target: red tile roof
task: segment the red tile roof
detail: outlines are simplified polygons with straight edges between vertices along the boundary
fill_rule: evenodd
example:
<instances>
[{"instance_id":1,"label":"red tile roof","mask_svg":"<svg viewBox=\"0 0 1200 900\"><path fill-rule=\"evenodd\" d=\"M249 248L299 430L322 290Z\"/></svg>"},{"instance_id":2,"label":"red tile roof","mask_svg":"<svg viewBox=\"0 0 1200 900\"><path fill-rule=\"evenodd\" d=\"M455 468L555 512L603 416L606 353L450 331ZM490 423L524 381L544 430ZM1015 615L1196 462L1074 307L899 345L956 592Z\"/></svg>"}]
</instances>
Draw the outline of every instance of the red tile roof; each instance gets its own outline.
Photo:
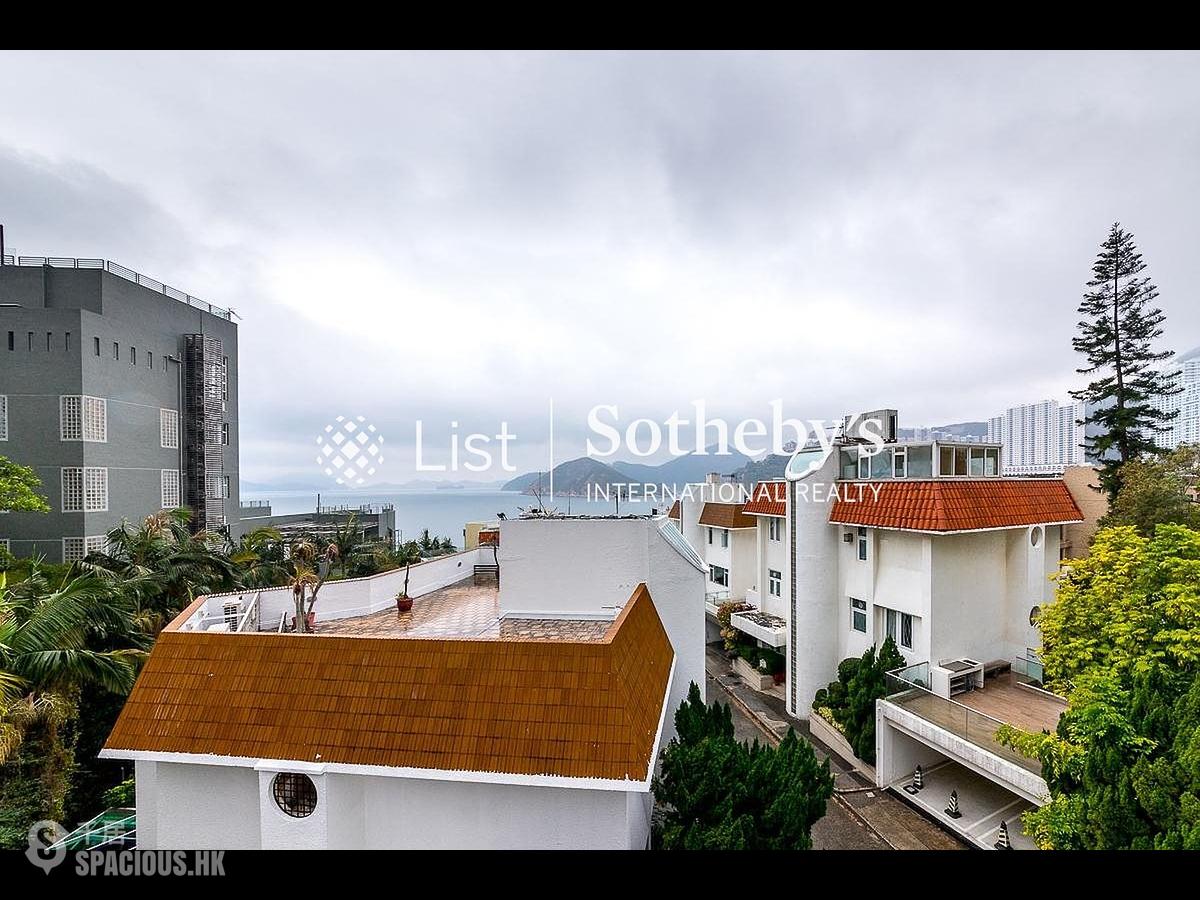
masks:
<instances>
[{"instance_id":1,"label":"red tile roof","mask_svg":"<svg viewBox=\"0 0 1200 900\"><path fill-rule=\"evenodd\" d=\"M842 498L834 502L829 519L830 523L933 532L952 532L1083 521L1083 516L1063 482L1056 479L993 479L971 480L887 481L866 483L862 493L844 491ZM876 497L872 488L877 486L880 491Z\"/></svg>"},{"instance_id":2,"label":"red tile roof","mask_svg":"<svg viewBox=\"0 0 1200 900\"><path fill-rule=\"evenodd\" d=\"M157 641L106 744L105 751L137 751L520 774L643 780L648 776L674 653L647 589L641 584L601 641L546 641L348 637L262 633L238 634L164 630Z\"/></svg>"},{"instance_id":3,"label":"red tile roof","mask_svg":"<svg viewBox=\"0 0 1200 900\"><path fill-rule=\"evenodd\" d=\"M787 482L781 481L765 481L757 484L750 499L744 506L744 513L751 515L761 515L783 517L787 515Z\"/></svg>"},{"instance_id":4,"label":"red tile roof","mask_svg":"<svg viewBox=\"0 0 1200 900\"><path fill-rule=\"evenodd\" d=\"M744 504L730 503L706 502L701 513L699 520L700 525L729 529L752 528L757 527L757 520L751 516L744 514Z\"/></svg>"}]
</instances>

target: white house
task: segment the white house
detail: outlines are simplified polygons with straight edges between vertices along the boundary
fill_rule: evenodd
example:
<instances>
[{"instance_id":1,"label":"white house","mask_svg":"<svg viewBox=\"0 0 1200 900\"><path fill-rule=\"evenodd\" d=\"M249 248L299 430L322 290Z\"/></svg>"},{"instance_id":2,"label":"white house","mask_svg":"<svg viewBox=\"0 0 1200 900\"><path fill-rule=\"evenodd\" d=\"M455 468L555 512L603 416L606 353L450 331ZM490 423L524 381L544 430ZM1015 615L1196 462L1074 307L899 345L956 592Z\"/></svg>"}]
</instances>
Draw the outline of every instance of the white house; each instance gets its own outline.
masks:
<instances>
[{"instance_id":1,"label":"white house","mask_svg":"<svg viewBox=\"0 0 1200 900\"><path fill-rule=\"evenodd\" d=\"M708 639L717 639L716 610L722 603L747 601L747 594L755 590L757 583L757 520L744 512L746 495L741 483L734 481L723 481L717 474L711 474L704 483L687 485L668 513L669 518L676 522L680 532L703 560L707 573L705 609L708 615Z\"/></svg>"},{"instance_id":2,"label":"white house","mask_svg":"<svg viewBox=\"0 0 1200 900\"><path fill-rule=\"evenodd\" d=\"M326 584L318 596L315 634L282 633L292 603L287 589L200 598L162 632L101 755L136 761L137 844L145 849L645 848L652 805L650 782L659 749L673 734L673 712L693 681L703 689L703 563L666 520L626 519L519 519L502 523L497 587L489 547L434 560L413 568L409 591L416 598L411 612L397 613L393 599L404 572Z\"/></svg>"},{"instance_id":3,"label":"white house","mask_svg":"<svg viewBox=\"0 0 1200 900\"><path fill-rule=\"evenodd\" d=\"M795 580L788 593L788 710L807 719L815 692L836 678L838 663L892 637L910 666L895 679L897 702L880 702L877 729L877 775L879 786L892 787L912 775L916 764L956 766L938 771L974 773L988 787L963 793L968 796L999 790L987 803L1029 803L1045 792L1038 764L1014 758L992 739L1003 721L1035 730L1055 726L1062 702L1039 689L1037 615L1052 596L1064 526L1084 518L1061 478L1002 478L999 444L936 442L888 442L879 452L850 433L837 440L830 452L816 447L798 453L789 466L787 512L794 549ZM981 845L994 841L1000 820L981 816L980 833L967 836Z\"/></svg>"}]
</instances>

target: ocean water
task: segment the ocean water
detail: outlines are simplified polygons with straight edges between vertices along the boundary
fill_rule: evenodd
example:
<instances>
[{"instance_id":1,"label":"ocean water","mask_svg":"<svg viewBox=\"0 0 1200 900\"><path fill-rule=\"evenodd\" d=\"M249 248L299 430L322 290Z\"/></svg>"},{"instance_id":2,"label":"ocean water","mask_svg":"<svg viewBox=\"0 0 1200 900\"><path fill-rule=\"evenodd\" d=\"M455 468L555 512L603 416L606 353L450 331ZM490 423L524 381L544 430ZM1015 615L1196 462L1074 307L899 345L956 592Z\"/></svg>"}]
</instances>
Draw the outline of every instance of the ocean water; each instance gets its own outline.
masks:
<instances>
[{"instance_id":1,"label":"ocean water","mask_svg":"<svg viewBox=\"0 0 1200 900\"><path fill-rule=\"evenodd\" d=\"M510 491L486 490L433 490L429 491L407 491L375 494L368 491L342 492L320 492L320 502L323 507L343 505L355 507L365 504L391 503L395 506L396 524L401 540L416 539L425 527L436 536L449 537L461 548L465 522L494 520L501 511L510 517L519 516L520 509L538 505L534 497ZM273 514L288 514L314 511L317 501L317 493L298 491L256 492L251 497L271 501ZM615 503L576 497L558 497L552 502L543 497L544 507L566 514L610 515L618 511ZM619 508L620 514L649 514L656 504L621 500ZM666 511L658 503L659 512Z\"/></svg>"}]
</instances>

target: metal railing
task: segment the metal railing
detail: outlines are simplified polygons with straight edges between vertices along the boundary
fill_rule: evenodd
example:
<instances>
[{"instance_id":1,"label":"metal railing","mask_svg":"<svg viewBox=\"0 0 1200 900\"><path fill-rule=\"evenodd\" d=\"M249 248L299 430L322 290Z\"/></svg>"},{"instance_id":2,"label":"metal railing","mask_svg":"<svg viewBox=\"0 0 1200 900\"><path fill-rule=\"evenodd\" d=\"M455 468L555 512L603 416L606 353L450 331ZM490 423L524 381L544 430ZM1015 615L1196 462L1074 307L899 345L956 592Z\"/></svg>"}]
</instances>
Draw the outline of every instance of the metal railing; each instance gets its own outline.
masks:
<instances>
[{"instance_id":1,"label":"metal railing","mask_svg":"<svg viewBox=\"0 0 1200 900\"><path fill-rule=\"evenodd\" d=\"M344 505L320 506L315 513L319 515L330 515L350 513L379 514L383 512L394 511L394 503L381 503L377 504L365 503L358 506Z\"/></svg>"},{"instance_id":2,"label":"metal railing","mask_svg":"<svg viewBox=\"0 0 1200 900\"><path fill-rule=\"evenodd\" d=\"M97 849L107 847L117 849L128 849L136 847L136 814L134 810L125 808L118 808L104 811L90 820L78 826L64 838L49 848L51 850L62 848L70 850Z\"/></svg>"},{"instance_id":3,"label":"metal railing","mask_svg":"<svg viewBox=\"0 0 1200 900\"><path fill-rule=\"evenodd\" d=\"M259 628L259 601L261 593L255 595L240 618L236 629L237 633L242 633L248 631L258 632Z\"/></svg>"},{"instance_id":4,"label":"metal railing","mask_svg":"<svg viewBox=\"0 0 1200 900\"><path fill-rule=\"evenodd\" d=\"M242 500L239 505L243 508L271 508L271 501L267 500Z\"/></svg>"},{"instance_id":5,"label":"metal railing","mask_svg":"<svg viewBox=\"0 0 1200 900\"><path fill-rule=\"evenodd\" d=\"M232 320L232 312L198 298L118 264L104 259L31 256L4 254L3 265L41 267L91 269L103 270L177 301L227 320Z\"/></svg>"},{"instance_id":6,"label":"metal railing","mask_svg":"<svg viewBox=\"0 0 1200 900\"><path fill-rule=\"evenodd\" d=\"M1011 668L1013 679L1016 683L1036 688L1045 691L1044 684L1045 675L1043 663L1031 656L1022 657L1015 657L1012 661Z\"/></svg>"}]
</instances>

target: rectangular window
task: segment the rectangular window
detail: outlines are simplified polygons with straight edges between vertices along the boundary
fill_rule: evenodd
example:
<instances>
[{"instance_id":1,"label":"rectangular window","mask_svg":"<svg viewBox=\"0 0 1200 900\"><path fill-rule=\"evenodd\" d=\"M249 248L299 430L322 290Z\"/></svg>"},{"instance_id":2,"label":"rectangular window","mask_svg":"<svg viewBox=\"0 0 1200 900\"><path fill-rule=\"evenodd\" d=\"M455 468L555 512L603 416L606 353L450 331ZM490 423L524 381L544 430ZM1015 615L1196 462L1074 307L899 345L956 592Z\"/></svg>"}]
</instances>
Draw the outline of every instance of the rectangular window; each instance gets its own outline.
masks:
<instances>
[{"instance_id":1,"label":"rectangular window","mask_svg":"<svg viewBox=\"0 0 1200 900\"><path fill-rule=\"evenodd\" d=\"M160 447L168 449L179 449L179 416L176 410L160 409Z\"/></svg>"},{"instance_id":2,"label":"rectangular window","mask_svg":"<svg viewBox=\"0 0 1200 900\"><path fill-rule=\"evenodd\" d=\"M106 551L107 547L107 538L103 535L96 535L92 536L88 536L84 538L84 547L85 555L89 555L93 553L102 553Z\"/></svg>"},{"instance_id":3,"label":"rectangular window","mask_svg":"<svg viewBox=\"0 0 1200 900\"><path fill-rule=\"evenodd\" d=\"M8 441L8 420L7 395L0 395L0 441Z\"/></svg>"},{"instance_id":4,"label":"rectangular window","mask_svg":"<svg viewBox=\"0 0 1200 900\"><path fill-rule=\"evenodd\" d=\"M986 450L985 469L985 475L990 476L995 476L999 474L999 456L1000 452L999 448L989 448Z\"/></svg>"},{"instance_id":5,"label":"rectangular window","mask_svg":"<svg viewBox=\"0 0 1200 900\"><path fill-rule=\"evenodd\" d=\"M161 473L161 504L163 509L173 509L181 506L180 495L180 471L171 469L163 469Z\"/></svg>"},{"instance_id":6,"label":"rectangular window","mask_svg":"<svg viewBox=\"0 0 1200 900\"><path fill-rule=\"evenodd\" d=\"M913 648L913 616L904 612L901 616L901 622L899 643L902 648L910 650Z\"/></svg>"},{"instance_id":7,"label":"rectangular window","mask_svg":"<svg viewBox=\"0 0 1200 900\"><path fill-rule=\"evenodd\" d=\"M871 459L866 453L864 449L860 447L857 468L857 475L858 479L868 479L870 476L870 465Z\"/></svg>"},{"instance_id":8,"label":"rectangular window","mask_svg":"<svg viewBox=\"0 0 1200 900\"><path fill-rule=\"evenodd\" d=\"M228 400L228 357L224 356L222 359L221 381L222 399L224 400Z\"/></svg>"},{"instance_id":9,"label":"rectangular window","mask_svg":"<svg viewBox=\"0 0 1200 900\"><path fill-rule=\"evenodd\" d=\"M711 546L714 542L714 537L713 533L714 529L710 527L707 530L707 543Z\"/></svg>"},{"instance_id":10,"label":"rectangular window","mask_svg":"<svg viewBox=\"0 0 1200 900\"><path fill-rule=\"evenodd\" d=\"M727 569L723 567L714 565L710 565L710 579L713 583L723 587L728 587L729 583L729 574Z\"/></svg>"},{"instance_id":11,"label":"rectangular window","mask_svg":"<svg viewBox=\"0 0 1200 900\"><path fill-rule=\"evenodd\" d=\"M82 560L85 554L85 545L83 537L64 537L62 540L62 549L63 563L72 562Z\"/></svg>"},{"instance_id":12,"label":"rectangular window","mask_svg":"<svg viewBox=\"0 0 1200 900\"><path fill-rule=\"evenodd\" d=\"M101 344L100 339L97 335L93 340L94 348L94 355L98 358L101 354Z\"/></svg>"},{"instance_id":13,"label":"rectangular window","mask_svg":"<svg viewBox=\"0 0 1200 900\"><path fill-rule=\"evenodd\" d=\"M27 333L27 347L28 351L32 352L34 344L34 332L31 331Z\"/></svg>"},{"instance_id":14,"label":"rectangular window","mask_svg":"<svg viewBox=\"0 0 1200 900\"><path fill-rule=\"evenodd\" d=\"M83 512L83 469L79 467L64 467L61 471L61 495L62 499L61 506L63 512Z\"/></svg>"},{"instance_id":15,"label":"rectangular window","mask_svg":"<svg viewBox=\"0 0 1200 900\"><path fill-rule=\"evenodd\" d=\"M768 519L768 537L770 541L777 542L781 541L782 519L772 517Z\"/></svg>"},{"instance_id":16,"label":"rectangular window","mask_svg":"<svg viewBox=\"0 0 1200 900\"><path fill-rule=\"evenodd\" d=\"M953 448L949 447L939 447L939 467L938 472L939 476L949 476L953 475Z\"/></svg>"},{"instance_id":17,"label":"rectangular window","mask_svg":"<svg viewBox=\"0 0 1200 900\"><path fill-rule=\"evenodd\" d=\"M932 446L928 445L914 446L906 448L906 477L919 478L928 478L933 476L933 467Z\"/></svg>"},{"instance_id":18,"label":"rectangular window","mask_svg":"<svg viewBox=\"0 0 1200 900\"><path fill-rule=\"evenodd\" d=\"M229 445L229 423L222 423L222 433L221 442L224 447Z\"/></svg>"},{"instance_id":19,"label":"rectangular window","mask_svg":"<svg viewBox=\"0 0 1200 900\"><path fill-rule=\"evenodd\" d=\"M84 494L84 511L88 512L101 511L108 511L108 489L107 468L101 467L84 467L83 472Z\"/></svg>"},{"instance_id":20,"label":"rectangular window","mask_svg":"<svg viewBox=\"0 0 1200 900\"><path fill-rule=\"evenodd\" d=\"M88 396L83 396L83 440L91 442L107 442L107 408L105 399Z\"/></svg>"},{"instance_id":21,"label":"rectangular window","mask_svg":"<svg viewBox=\"0 0 1200 900\"><path fill-rule=\"evenodd\" d=\"M82 441L82 396L75 396L60 396L60 441Z\"/></svg>"},{"instance_id":22,"label":"rectangular window","mask_svg":"<svg viewBox=\"0 0 1200 900\"><path fill-rule=\"evenodd\" d=\"M768 569L768 587L770 596L781 597L782 579L782 573L777 570Z\"/></svg>"},{"instance_id":23,"label":"rectangular window","mask_svg":"<svg viewBox=\"0 0 1200 900\"><path fill-rule=\"evenodd\" d=\"M968 474L972 477L982 477L985 473L985 453L984 448L969 448Z\"/></svg>"},{"instance_id":24,"label":"rectangular window","mask_svg":"<svg viewBox=\"0 0 1200 900\"><path fill-rule=\"evenodd\" d=\"M46 332L46 348L47 352L51 352L53 339L52 332Z\"/></svg>"},{"instance_id":25,"label":"rectangular window","mask_svg":"<svg viewBox=\"0 0 1200 900\"><path fill-rule=\"evenodd\" d=\"M15 331L8 331L8 348L10 352L15 350Z\"/></svg>"},{"instance_id":26,"label":"rectangular window","mask_svg":"<svg viewBox=\"0 0 1200 900\"><path fill-rule=\"evenodd\" d=\"M71 332L65 332L64 337L64 349L67 353L71 351Z\"/></svg>"},{"instance_id":27,"label":"rectangular window","mask_svg":"<svg viewBox=\"0 0 1200 900\"><path fill-rule=\"evenodd\" d=\"M730 537L728 529L721 529L721 548L729 548L729 539Z\"/></svg>"},{"instance_id":28,"label":"rectangular window","mask_svg":"<svg viewBox=\"0 0 1200 900\"><path fill-rule=\"evenodd\" d=\"M868 542L867 531L865 527L858 527L857 531L858 547L858 559L864 562L867 558L868 548Z\"/></svg>"},{"instance_id":29,"label":"rectangular window","mask_svg":"<svg viewBox=\"0 0 1200 900\"><path fill-rule=\"evenodd\" d=\"M11 546L10 539L6 538L0 538L0 550L7 552L11 552Z\"/></svg>"},{"instance_id":30,"label":"rectangular window","mask_svg":"<svg viewBox=\"0 0 1200 900\"><path fill-rule=\"evenodd\" d=\"M893 450L892 467L892 476L895 478L907 478L907 448L902 447L898 447Z\"/></svg>"},{"instance_id":31,"label":"rectangular window","mask_svg":"<svg viewBox=\"0 0 1200 900\"><path fill-rule=\"evenodd\" d=\"M863 633L867 633L867 605L865 601L851 598L852 626L853 630Z\"/></svg>"},{"instance_id":32,"label":"rectangular window","mask_svg":"<svg viewBox=\"0 0 1200 900\"><path fill-rule=\"evenodd\" d=\"M113 346L113 360L119 360L119 343L114 341Z\"/></svg>"},{"instance_id":33,"label":"rectangular window","mask_svg":"<svg viewBox=\"0 0 1200 900\"><path fill-rule=\"evenodd\" d=\"M130 361L131 365L136 366L137 364L137 352L135 347L130 347Z\"/></svg>"},{"instance_id":34,"label":"rectangular window","mask_svg":"<svg viewBox=\"0 0 1200 900\"><path fill-rule=\"evenodd\" d=\"M894 642L898 640L898 615L897 611L890 609L885 609L885 633L887 637L891 638Z\"/></svg>"},{"instance_id":35,"label":"rectangular window","mask_svg":"<svg viewBox=\"0 0 1200 900\"><path fill-rule=\"evenodd\" d=\"M102 398L74 395L65 395L60 397L60 440L67 441L107 442L107 419L106 400Z\"/></svg>"},{"instance_id":36,"label":"rectangular window","mask_svg":"<svg viewBox=\"0 0 1200 900\"><path fill-rule=\"evenodd\" d=\"M153 369L154 365L153 357L153 353L147 350L147 365L149 369Z\"/></svg>"}]
</instances>

